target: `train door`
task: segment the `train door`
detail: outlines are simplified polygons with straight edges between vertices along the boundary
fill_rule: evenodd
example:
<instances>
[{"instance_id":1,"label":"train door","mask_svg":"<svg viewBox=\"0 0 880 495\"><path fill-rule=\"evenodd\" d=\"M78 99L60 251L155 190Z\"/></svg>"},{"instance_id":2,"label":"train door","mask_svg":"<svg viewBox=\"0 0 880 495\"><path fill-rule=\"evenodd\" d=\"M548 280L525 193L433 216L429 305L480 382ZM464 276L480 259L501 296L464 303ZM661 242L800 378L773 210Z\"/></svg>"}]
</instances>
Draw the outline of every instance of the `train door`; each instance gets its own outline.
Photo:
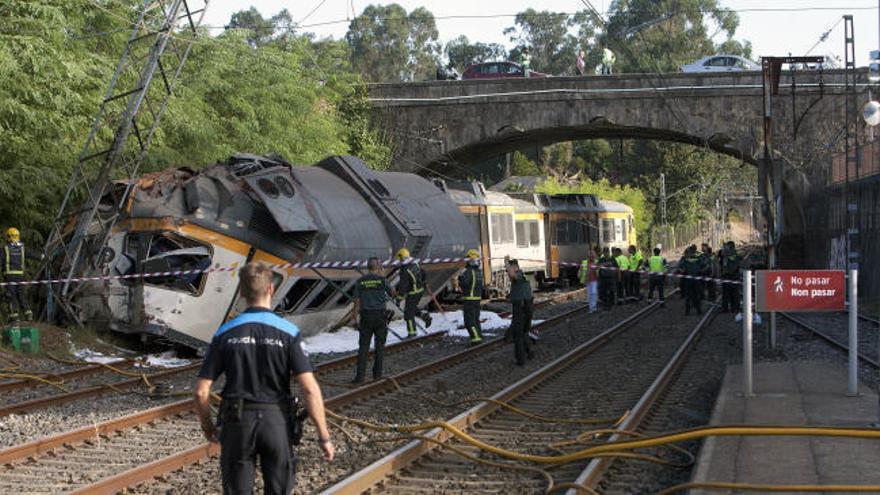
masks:
<instances>
[{"instance_id":1,"label":"train door","mask_svg":"<svg viewBox=\"0 0 880 495\"><path fill-rule=\"evenodd\" d=\"M547 224L551 225L553 235L548 235L546 243L549 249L547 258L548 272L551 279L558 279L560 270L559 263L559 248L557 240L557 231L558 227L555 215L548 215L544 218L548 218ZM548 231L545 227L545 232L549 232Z\"/></svg>"},{"instance_id":2,"label":"train door","mask_svg":"<svg viewBox=\"0 0 880 495\"><path fill-rule=\"evenodd\" d=\"M479 239L481 251L484 281L491 281L492 272L491 261L492 253L490 249L489 234L489 230L487 209L484 205L479 208Z\"/></svg>"}]
</instances>

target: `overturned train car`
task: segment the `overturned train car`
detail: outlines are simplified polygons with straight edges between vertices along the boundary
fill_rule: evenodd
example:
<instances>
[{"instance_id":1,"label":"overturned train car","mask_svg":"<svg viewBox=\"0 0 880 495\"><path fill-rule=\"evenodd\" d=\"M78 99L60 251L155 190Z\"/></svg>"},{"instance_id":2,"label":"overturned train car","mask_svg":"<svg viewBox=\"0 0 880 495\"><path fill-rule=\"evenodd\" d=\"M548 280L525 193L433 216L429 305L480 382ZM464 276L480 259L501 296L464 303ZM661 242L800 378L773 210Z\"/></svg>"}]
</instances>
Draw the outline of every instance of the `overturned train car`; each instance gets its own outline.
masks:
<instances>
[{"instance_id":1,"label":"overturned train car","mask_svg":"<svg viewBox=\"0 0 880 495\"><path fill-rule=\"evenodd\" d=\"M75 302L82 319L122 332L158 335L199 349L208 342L219 325L245 308L239 294L236 268L252 260L280 266L288 262L324 262L364 260L371 256L389 260L399 247L408 247L414 258L457 258L479 243L461 212L432 183L414 174L373 171L354 156L335 156L309 167L292 166L280 160L241 154L199 172L181 168L144 176L136 183L123 219L118 222L106 246L102 271L108 275L168 272L213 268L213 272L103 281L82 287ZM273 300L275 311L298 325L306 336L335 327L350 315L352 286L362 271L349 268L292 269L275 267L274 272L275 296ZM461 263L424 264L429 288L439 292L460 267Z\"/></svg>"}]
</instances>

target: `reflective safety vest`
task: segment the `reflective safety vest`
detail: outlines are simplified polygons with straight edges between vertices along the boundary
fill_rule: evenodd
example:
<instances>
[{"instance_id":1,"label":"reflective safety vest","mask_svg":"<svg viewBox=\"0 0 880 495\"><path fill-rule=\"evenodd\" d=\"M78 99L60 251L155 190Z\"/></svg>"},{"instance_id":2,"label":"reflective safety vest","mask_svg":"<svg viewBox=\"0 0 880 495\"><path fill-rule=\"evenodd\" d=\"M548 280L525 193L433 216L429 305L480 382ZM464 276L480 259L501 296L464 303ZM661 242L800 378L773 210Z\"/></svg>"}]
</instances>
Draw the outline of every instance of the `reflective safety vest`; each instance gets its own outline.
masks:
<instances>
[{"instance_id":1,"label":"reflective safety vest","mask_svg":"<svg viewBox=\"0 0 880 495\"><path fill-rule=\"evenodd\" d=\"M530 68L530 62L531 58L529 53L523 53L521 56L521 64L525 70Z\"/></svg>"},{"instance_id":2,"label":"reflective safety vest","mask_svg":"<svg viewBox=\"0 0 880 495\"><path fill-rule=\"evenodd\" d=\"M638 251L629 257L629 265L630 269L634 270L638 269L643 259L642 253Z\"/></svg>"},{"instance_id":3,"label":"reflective safety vest","mask_svg":"<svg viewBox=\"0 0 880 495\"><path fill-rule=\"evenodd\" d=\"M586 284L590 268L589 260L582 260L579 271L578 276L580 284Z\"/></svg>"},{"instance_id":4,"label":"reflective safety vest","mask_svg":"<svg viewBox=\"0 0 880 495\"><path fill-rule=\"evenodd\" d=\"M405 275L400 276L408 276L411 282L410 289L407 293L407 295L412 295L421 294L424 290L424 275L419 265L414 263L412 263L404 268Z\"/></svg>"},{"instance_id":5,"label":"reflective safety vest","mask_svg":"<svg viewBox=\"0 0 880 495\"><path fill-rule=\"evenodd\" d=\"M481 300L483 288L483 277L479 266L473 266L469 265L459 277L459 285L461 286L464 293L462 300Z\"/></svg>"},{"instance_id":6,"label":"reflective safety vest","mask_svg":"<svg viewBox=\"0 0 880 495\"><path fill-rule=\"evenodd\" d=\"M667 271L666 262L662 256L651 256L649 259L649 269L651 273L664 273Z\"/></svg>"},{"instance_id":7,"label":"reflective safety vest","mask_svg":"<svg viewBox=\"0 0 880 495\"><path fill-rule=\"evenodd\" d=\"M19 242L17 243L9 243L4 246L5 262L4 267L6 275L24 275L24 260L25 254L24 245Z\"/></svg>"},{"instance_id":8,"label":"reflective safety vest","mask_svg":"<svg viewBox=\"0 0 880 495\"><path fill-rule=\"evenodd\" d=\"M623 255L620 255L615 258L615 260L619 269L623 270L627 270L630 268L629 265L629 261L628 257Z\"/></svg>"}]
</instances>

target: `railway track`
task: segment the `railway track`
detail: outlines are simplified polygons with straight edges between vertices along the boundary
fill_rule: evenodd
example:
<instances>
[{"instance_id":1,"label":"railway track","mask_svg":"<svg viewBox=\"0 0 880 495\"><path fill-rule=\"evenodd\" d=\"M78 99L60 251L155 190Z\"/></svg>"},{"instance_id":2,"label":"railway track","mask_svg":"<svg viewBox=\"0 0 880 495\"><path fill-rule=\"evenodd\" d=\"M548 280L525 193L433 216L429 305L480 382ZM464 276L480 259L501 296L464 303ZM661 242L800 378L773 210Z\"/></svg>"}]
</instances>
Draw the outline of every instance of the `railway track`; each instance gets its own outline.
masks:
<instances>
[{"instance_id":1,"label":"railway track","mask_svg":"<svg viewBox=\"0 0 880 495\"><path fill-rule=\"evenodd\" d=\"M111 493L117 490L215 454L217 446L202 443L190 400L186 400L100 424L18 446L0 452L0 461L15 466L0 473L0 489L5 491L15 486L28 486L35 492L50 492L80 490L84 493ZM355 390L334 391L339 394L329 402L339 407L390 391L402 381L411 380L430 373L432 369L443 369L437 362L430 366L421 366L407 373L398 373L393 380L380 380ZM319 379L339 377L343 372L349 379L355 356L347 356L319 365ZM439 339L438 334L416 339L411 339L387 348L389 356L397 351L412 348ZM479 352L481 345L462 352L459 361ZM167 445L167 449L146 448L160 439ZM489 349L499 346L498 342L487 342L484 348ZM413 359L407 353L406 366L412 366ZM149 456L140 455L140 451L150 451ZM95 469L88 467L94 464L101 467Z\"/></svg>"},{"instance_id":2,"label":"railway track","mask_svg":"<svg viewBox=\"0 0 880 495\"><path fill-rule=\"evenodd\" d=\"M651 313L657 306L649 306L557 359L485 401L449 420L450 424L467 432L479 441L506 449L536 455L552 455L560 453L548 445L573 438L591 427L582 424L548 423L525 417L499 406L498 401L547 417L580 418L616 418L631 410L617 430L636 430L668 385L713 314L712 310L698 321L691 319L670 323L666 313ZM532 471L513 471L477 464L443 448L436 448L436 442L447 444L474 456L482 457L475 447L453 439L446 429L435 429L423 434L433 441L413 441L324 492L335 494L360 493L371 490L382 493L455 492L482 493L542 493L549 488L547 478ZM551 471L555 483L571 483L592 488L597 486L611 462L608 458L564 464ZM609 441L622 438L620 433L614 433ZM634 324L643 318L644 322L636 328ZM566 451L573 447L556 447Z\"/></svg>"},{"instance_id":3,"label":"railway track","mask_svg":"<svg viewBox=\"0 0 880 495\"><path fill-rule=\"evenodd\" d=\"M849 351L848 338L848 316L844 314L827 313L815 314L801 314L796 316L789 313L780 313L783 317L820 338L833 347L845 352ZM858 338L859 360L874 369L880 368L880 359L878 359L878 339L880 335L874 328L869 328L875 325L880 326L877 320L859 314L860 328Z\"/></svg>"}]
</instances>

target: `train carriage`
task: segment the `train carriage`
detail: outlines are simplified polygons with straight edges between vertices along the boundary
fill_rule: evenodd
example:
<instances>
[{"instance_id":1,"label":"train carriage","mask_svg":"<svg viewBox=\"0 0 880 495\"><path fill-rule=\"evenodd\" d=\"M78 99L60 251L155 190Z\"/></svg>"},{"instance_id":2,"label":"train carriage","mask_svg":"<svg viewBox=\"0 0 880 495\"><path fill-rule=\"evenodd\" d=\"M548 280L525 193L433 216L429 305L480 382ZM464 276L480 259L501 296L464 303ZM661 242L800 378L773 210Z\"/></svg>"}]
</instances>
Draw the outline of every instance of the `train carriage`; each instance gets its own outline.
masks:
<instances>
[{"instance_id":1,"label":"train carriage","mask_svg":"<svg viewBox=\"0 0 880 495\"><path fill-rule=\"evenodd\" d=\"M600 246L609 248L618 247L625 250L631 245L637 245L637 234L634 223L633 209L627 205L616 201L606 200L600 200L598 218L600 230Z\"/></svg>"}]
</instances>

